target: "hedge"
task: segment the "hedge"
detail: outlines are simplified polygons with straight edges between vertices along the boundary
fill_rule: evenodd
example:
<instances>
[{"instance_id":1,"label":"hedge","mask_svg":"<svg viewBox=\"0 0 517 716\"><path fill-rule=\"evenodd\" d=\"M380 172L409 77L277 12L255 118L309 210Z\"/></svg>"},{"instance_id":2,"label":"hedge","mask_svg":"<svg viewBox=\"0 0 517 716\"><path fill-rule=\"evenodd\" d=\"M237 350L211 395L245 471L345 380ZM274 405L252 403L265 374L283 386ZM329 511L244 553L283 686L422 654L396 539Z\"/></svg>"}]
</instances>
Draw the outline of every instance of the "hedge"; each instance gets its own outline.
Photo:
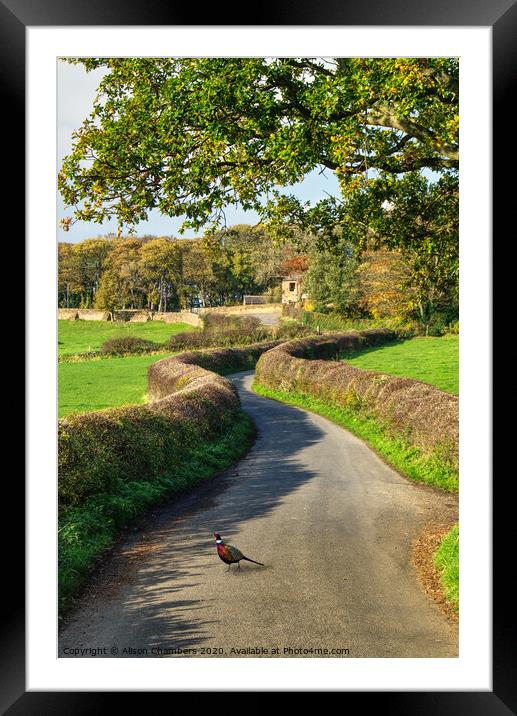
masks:
<instances>
[{"instance_id":1,"label":"hedge","mask_svg":"<svg viewBox=\"0 0 517 716\"><path fill-rule=\"evenodd\" d=\"M150 404L129 406L70 416L60 419L58 425L58 494L60 511L76 506L94 494L108 494L122 483L156 480L165 474L174 474L175 467L188 457L189 451L222 435L229 429L240 408L240 402L235 388L229 380L210 371L228 372L242 370L252 367L262 352L276 346L279 342L270 342L237 349L227 349L183 354L161 360L151 366L148 373Z\"/></svg>"},{"instance_id":2,"label":"hedge","mask_svg":"<svg viewBox=\"0 0 517 716\"><path fill-rule=\"evenodd\" d=\"M368 346L380 345L398 337L397 332L389 329L370 329L362 331L331 334L284 343L261 356L256 367L256 382L267 388L308 395L373 416L393 433L425 452L436 454L445 463L457 469L459 436L459 399L430 385L413 379L396 377L374 371L365 371L351 366L344 361L332 360L344 352L354 352Z\"/></svg>"}]
</instances>

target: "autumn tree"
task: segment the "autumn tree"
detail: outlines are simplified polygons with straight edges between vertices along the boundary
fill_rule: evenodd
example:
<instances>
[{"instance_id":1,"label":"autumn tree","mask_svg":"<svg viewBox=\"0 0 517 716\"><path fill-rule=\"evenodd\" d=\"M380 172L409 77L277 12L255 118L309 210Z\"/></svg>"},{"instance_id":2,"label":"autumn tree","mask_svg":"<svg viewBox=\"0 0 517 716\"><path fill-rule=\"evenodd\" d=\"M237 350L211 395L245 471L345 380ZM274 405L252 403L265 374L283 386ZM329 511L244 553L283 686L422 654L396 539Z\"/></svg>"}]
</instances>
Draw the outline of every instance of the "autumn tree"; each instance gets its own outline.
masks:
<instances>
[{"instance_id":1,"label":"autumn tree","mask_svg":"<svg viewBox=\"0 0 517 716\"><path fill-rule=\"evenodd\" d=\"M74 268L73 245L61 241L58 245L58 305L65 307L75 307L75 297L73 289L75 281Z\"/></svg>"},{"instance_id":2,"label":"autumn tree","mask_svg":"<svg viewBox=\"0 0 517 716\"><path fill-rule=\"evenodd\" d=\"M125 308L129 297L127 291L127 286L122 279L118 272L113 269L107 269L102 275L95 298L95 308L109 312L111 320L114 321L115 317L115 311Z\"/></svg>"},{"instance_id":3,"label":"autumn tree","mask_svg":"<svg viewBox=\"0 0 517 716\"><path fill-rule=\"evenodd\" d=\"M141 273L151 310L156 306L158 311L167 311L168 301L177 297L177 291L181 283L182 267L182 254L177 242L162 237L149 240L142 245L139 253Z\"/></svg>"},{"instance_id":4,"label":"autumn tree","mask_svg":"<svg viewBox=\"0 0 517 716\"><path fill-rule=\"evenodd\" d=\"M365 191L358 190L350 197L349 218L347 230L356 245L364 249L385 249L399 251L405 262L407 273L403 286L408 294L408 305L414 319L427 324L435 314L441 314L445 323L458 317L459 259L459 241L458 220L459 196L456 179L446 173L433 183L417 173L411 172L400 178L385 177L370 184Z\"/></svg>"},{"instance_id":5,"label":"autumn tree","mask_svg":"<svg viewBox=\"0 0 517 716\"><path fill-rule=\"evenodd\" d=\"M60 268L58 274L58 280L68 294L74 294L77 299L73 302L83 308L87 308L93 305L95 294L103 271L106 266L111 246L109 241L100 237L85 240L80 243L71 245L67 248L61 243L58 256L60 263Z\"/></svg>"},{"instance_id":6,"label":"autumn tree","mask_svg":"<svg viewBox=\"0 0 517 716\"><path fill-rule=\"evenodd\" d=\"M206 251L203 241L199 240L186 240L182 242L183 270L182 278L183 280L183 289L186 302L189 306L193 305L199 300L202 306L206 306L210 305L210 295L213 289L215 279L212 266Z\"/></svg>"},{"instance_id":7,"label":"autumn tree","mask_svg":"<svg viewBox=\"0 0 517 716\"><path fill-rule=\"evenodd\" d=\"M384 249L370 250L363 251L357 269L356 277L358 282L360 297L360 305L365 314L376 319L383 319L388 318L401 320L409 317L412 307L411 303L412 299L408 284L410 275L410 270L400 251Z\"/></svg>"},{"instance_id":8,"label":"autumn tree","mask_svg":"<svg viewBox=\"0 0 517 716\"><path fill-rule=\"evenodd\" d=\"M344 315L351 316L358 314L360 297L357 270L358 261L353 248L350 244L346 243L335 247L331 251L327 249L311 252L308 263L308 270L303 277L303 286L317 310L324 311L330 308Z\"/></svg>"},{"instance_id":9,"label":"autumn tree","mask_svg":"<svg viewBox=\"0 0 517 716\"><path fill-rule=\"evenodd\" d=\"M286 276L295 273L303 273L307 271L309 267L309 258L307 254L303 253L296 253L292 248L286 251L285 255L280 265L280 268L282 276Z\"/></svg>"},{"instance_id":10,"label":"autumn tree","mask_svg":"<svg viewBox=\"0 0 517 716\"><path fill-rule=\"evenodd\" d=\"M144 305L145 299L144 281L142 274L142 267L140 257L142 246L141 240L130 237L122 237L111 240L112 246L109 256L107 267L117 279L121 296L123 297L121 308L140 308Z\"/></svg>"}]
</instances>

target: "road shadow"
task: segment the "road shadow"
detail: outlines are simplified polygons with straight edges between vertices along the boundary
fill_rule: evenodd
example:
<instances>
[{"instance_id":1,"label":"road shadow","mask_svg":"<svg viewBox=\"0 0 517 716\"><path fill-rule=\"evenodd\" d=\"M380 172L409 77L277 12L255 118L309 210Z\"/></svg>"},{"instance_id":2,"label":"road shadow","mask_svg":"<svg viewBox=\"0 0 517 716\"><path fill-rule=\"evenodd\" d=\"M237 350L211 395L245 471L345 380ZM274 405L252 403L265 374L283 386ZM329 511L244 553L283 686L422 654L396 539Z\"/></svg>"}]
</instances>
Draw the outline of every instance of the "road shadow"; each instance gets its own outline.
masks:
<instances>
[{"instance_id":1,"label":"road shadow","mask_svg":"<svg viewBox=\"0 0 517 716\"><path fill-rule=\"evenodd\" d=\"M197 617L196 611L205 606L210 597L199 601L186 598L186 592L199 584L221 579L227 569L215 554L213 532L218 530L229 544L242 523L267 515L289 495L318 474L306 468L299 456L300 451L320 441L324 434L304 411L256 395L247 388L252 371L230 377L238 388L243 408L254 421L257 431L256 441L249 453L230 469L167 504L156 508L137 525L136 530L115 552L103 569L96 574L83 600L83 607L63 629L60 639L60 656L65 656L62 650L82 632L85 645L98 636L99 630L108 641L123 631L129 642L146 644L148 649L159 648L186 649L205 644L210 637L212 621ZM271 565L260 566L244 561L240 570L235 566L224 576L230 580L256 579L258 571L273 569ZM137 653L117 653L122 657L172 656L171 654ZM97 598L96 612L87 616L92 592ZM261 561L261 555L249 553L248 557ZM102 593L107 583L111 587Z\"/></svg>"}]
</instances>

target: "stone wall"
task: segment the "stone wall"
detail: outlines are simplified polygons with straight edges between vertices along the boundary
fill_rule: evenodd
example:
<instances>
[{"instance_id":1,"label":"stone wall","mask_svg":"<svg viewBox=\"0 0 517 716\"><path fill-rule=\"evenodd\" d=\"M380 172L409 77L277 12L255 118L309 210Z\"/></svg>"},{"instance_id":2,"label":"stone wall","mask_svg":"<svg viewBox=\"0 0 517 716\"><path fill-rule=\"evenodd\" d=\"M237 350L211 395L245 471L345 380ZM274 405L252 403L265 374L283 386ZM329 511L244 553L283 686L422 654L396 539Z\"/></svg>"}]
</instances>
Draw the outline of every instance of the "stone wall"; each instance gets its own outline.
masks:
<instances>
[{"instance_id":1,"label":"stone wall","mask_svg":"<svg viewBox=\"0 0 517 716\"><path fill-rule=\"evenodd\" d=\"M158 321L162 321L168 323L185 323L197 327L202 326L202 321L199 315L197 314L186 311L181 311L177 312L156 312L153 316L153 320Z\"/></svg>"},{"instance_id":2,"label":"stone wall","mask_svg":"<svg viewBox=\"0 0 517 716\"><path fill-rule=\"evenodd\" d=\"M211 313L219 313L233 315L237 314L262 313L270 312L274 313L282 311L282 304L278 303L272 304L264 304L248 305L230 306L203 308L199 310L199 314L203 315Z\"/></svg>"},{"instance_id":3,"label":"stone wall","mask_svg":"<svg viewBox=\"0 0 517 716\"><path fill-rule=\"evenodd\" d=\"M188 311L164 312L151 312L145 309L131 309L115 311L114 316L116 321L133 322L145 322L149 320L162 321L168 323L185 323L197 327L202 326L202 316L215 313L230 315L262 313L282 313L282 304L240 305L236 306L201 308L196 314ZM99 311L93 309L74 309L58 308L58 318L62 320L110 320L109 312Z\"/></svg>"},{"instance_id":4,"label":"stone wall","mask_svg":"<svg viewBox=\"0 0 517 716\"><path fill-rule=\"evenodd\" d=\"M58 319L63 320L95 320L100 321L109 319L109 313L104 311L100 311L93 309L81 309L73 308L75 309L58 308Z\"/></svg>"},{"instance_id":5,"label":"stone wall","mask_svg":"<svg viewBox=\"0 0 517 716\"><path fill-rule=\"evenodd\" d=\"M58 319L63 320L78 320L78 309L58 308Z\"/></svg>"},{"instance_id":6,"label":"stone wall","mask_svg":"<svg viewBox=\"0 0 517 716\"><path fill-rule=\"evenodd\" d=\"M152 313L148 310L136 309L129 309L127 310L115 311L114 315L115 321L130 322L146 322L150 320L154 320L163 321L169 323L185 323L197 327L203 325L199 315L187 311ZM92 309L76 309L58 308L58 319L63 320L90 320L105 321L110 320L109 312Z\"/></svg>"},{"instance_id":7,"label":"stone wall","mask_svg":"<svg viewBox=\"0 0 517 716\"><path fill-rule=\"evenodd\" d=\"M137 323L146 322L151 320L150 314L148 310L134 309L125 309L125 310L114 311L114 320L122 322L139 322Z\"/></svg>"}]
</instances>

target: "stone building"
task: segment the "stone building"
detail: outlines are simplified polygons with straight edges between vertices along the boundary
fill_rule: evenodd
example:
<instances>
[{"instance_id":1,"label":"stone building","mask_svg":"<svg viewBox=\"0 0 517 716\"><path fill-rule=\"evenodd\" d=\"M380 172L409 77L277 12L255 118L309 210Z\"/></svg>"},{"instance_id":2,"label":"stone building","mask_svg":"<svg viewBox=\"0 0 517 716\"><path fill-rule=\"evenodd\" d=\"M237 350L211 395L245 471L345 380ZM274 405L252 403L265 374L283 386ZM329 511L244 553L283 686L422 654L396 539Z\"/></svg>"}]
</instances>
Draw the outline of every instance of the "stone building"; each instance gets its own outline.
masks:
<instances>
[{"instance_id":1,"label":"stone building","mask_svg":"<svg viewBox=\"0 0 517 716\"><path fill-rule=\"evenodd\" d=\"M286 304L297 303L303 300L307 295L303 293L302 280L303 273L293 273L286 277L282 281L282 303Z\"/></svg>"}]
</instances>

